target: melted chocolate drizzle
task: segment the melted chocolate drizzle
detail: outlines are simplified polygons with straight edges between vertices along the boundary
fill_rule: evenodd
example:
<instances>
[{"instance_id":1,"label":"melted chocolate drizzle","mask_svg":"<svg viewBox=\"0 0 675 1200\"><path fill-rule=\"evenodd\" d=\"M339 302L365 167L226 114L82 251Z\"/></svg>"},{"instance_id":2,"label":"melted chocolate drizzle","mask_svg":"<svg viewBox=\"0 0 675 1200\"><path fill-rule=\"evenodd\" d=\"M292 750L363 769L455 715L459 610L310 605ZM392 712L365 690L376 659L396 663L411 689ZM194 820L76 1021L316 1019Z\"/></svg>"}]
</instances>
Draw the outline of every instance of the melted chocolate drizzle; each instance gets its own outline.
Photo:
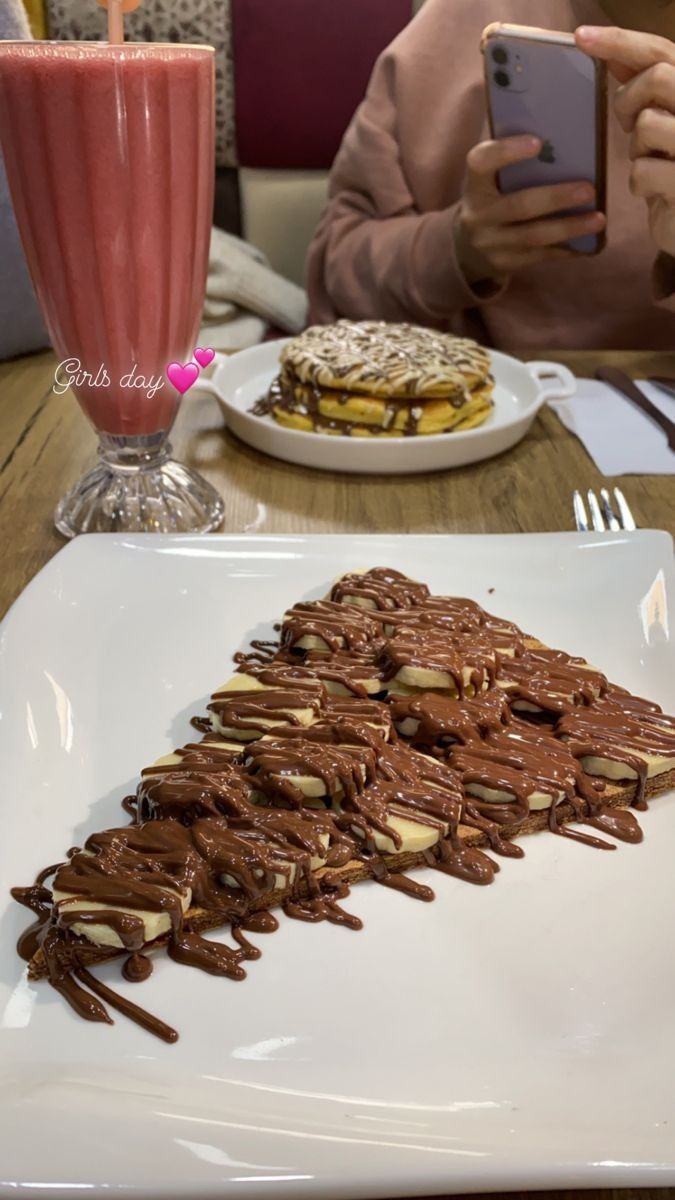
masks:
<instances>
[{"instance_id":1,"label":"melted chocolate drizzle","mask_svg":"<svg viewBox=\"0 0 675 1200\"><path fill-rule=\"evenodd\" d=\"M608 805L603 771L610 762L618 778L636 780L633 807L644 808L651 760L675 759L675 721L654 705L615 686L582 659L538 646L509 622L491 616L471 600L430 596L428 588L387 567L345 576L332 587L329 600L299 603L285 615L278 642L254 642L249 653L236 655L238 683L213 694L207 716L191 723L205 736L143 772L135 795L122 802L132 824L89 836L83 849L71 848L66 861L42 870L32 887L12 889L12 895L38 918L19 938L18 951L28 962L41 955L50 983L83 1019L111 1023L105 1003L170 1043L178 1036L172 1028L95 979L85 964L126 950L122 975L139 983L152 972L145 913L154 915L153 935L174 961L238 981L261 953L245 934L266 934L279 926L268 906L280 902L287 917L313 923L325 921L359 930L362 922L342 905L350 893L343 867L424 902L434 899L433 890L400 871L401 820L424 826L435 841L421 856L429 867L481 886L492 882L499 867L490 853L470 843L480 836L493 854L520 858L524 851L512 841L539 808L553 833L609 850L614 844L570 825L569 819L630 844L643 838L634 813ZM420 669L447 678L449 685L426 691L401 685L400 672L410 681ZM202 930L229 923L234 946L207 939ZM113 950L97 950L90 935L104 927Z\"/></svg>"}]
</instances>

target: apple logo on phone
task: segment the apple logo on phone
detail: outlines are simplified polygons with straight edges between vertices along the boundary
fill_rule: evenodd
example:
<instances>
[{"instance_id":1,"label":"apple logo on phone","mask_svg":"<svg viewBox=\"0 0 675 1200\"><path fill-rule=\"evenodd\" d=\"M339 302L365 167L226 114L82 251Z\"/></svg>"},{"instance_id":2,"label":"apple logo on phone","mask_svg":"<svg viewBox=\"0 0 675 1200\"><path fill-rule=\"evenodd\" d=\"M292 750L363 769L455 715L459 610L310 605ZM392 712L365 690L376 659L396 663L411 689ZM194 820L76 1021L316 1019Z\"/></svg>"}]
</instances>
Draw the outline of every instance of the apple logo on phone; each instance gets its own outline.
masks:
<instances>
[{"instance_id":1,"label":"apple logo on phone","mask_svg":"<svg viewBox=\"0 0 675 1200\"><path fill-rule=\"evenodd\" d=\"M554 148L551 142L547 140L545 140L542 145L538 158L542 162L548 164L554 164L556 161L556 157Z\"/></svg>"}]
</instances>

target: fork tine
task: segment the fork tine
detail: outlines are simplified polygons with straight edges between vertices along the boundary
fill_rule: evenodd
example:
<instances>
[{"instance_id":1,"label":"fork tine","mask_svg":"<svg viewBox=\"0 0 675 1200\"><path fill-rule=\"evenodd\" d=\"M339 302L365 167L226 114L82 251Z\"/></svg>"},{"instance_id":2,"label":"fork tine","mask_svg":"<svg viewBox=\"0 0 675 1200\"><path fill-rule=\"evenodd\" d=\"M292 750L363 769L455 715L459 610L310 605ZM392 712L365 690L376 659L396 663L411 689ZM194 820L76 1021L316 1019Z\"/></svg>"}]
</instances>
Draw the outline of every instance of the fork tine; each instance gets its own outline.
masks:
<instances>
[{"instance_id":1,"label":"fork tine","mask_svg":"<svg viewBox=\"0 0 675 1200\"><path fill-rule=\"evenodd\" d=\"M637 527L631 510L627 502L621 489L617 487L614 490L615 501L619 512L620 521L623 529L627 531L635 531Z\"/></svg>"},{"instance_id":2,"label":"fork tine","mask_svg":"<svg viewBox=\"0 0 675 1200\"><path fill-rule=\"evenodd\" d=\"M580 532L588 532L589 528L588 517L582 496L578 489L573 492L573 500L574 516L577 529Z\"/></svg>"},{"instance_id":3,"label":"fork tine","mask_svg":"<svg viewBox=\"0 0 675 1200\"><path fill-rule=\"evenodd\" d=\"M593 529L598 532L605 531L605 522L595 493L592 489L588 489L587 495Z\"/></svg>"},{"instance_id":4,"label":"fork tine","mask_svg":"<svg viewBox=\"0 0 675 1200\"><path fill-rule=\"evenodd\" d=\"M621 521L615 514L612 504L612 500L608 491L606 488L602 488L600 492L602 512L609 529L614 532L618 531L622 528Z\"/></svg>"}]
</instances>

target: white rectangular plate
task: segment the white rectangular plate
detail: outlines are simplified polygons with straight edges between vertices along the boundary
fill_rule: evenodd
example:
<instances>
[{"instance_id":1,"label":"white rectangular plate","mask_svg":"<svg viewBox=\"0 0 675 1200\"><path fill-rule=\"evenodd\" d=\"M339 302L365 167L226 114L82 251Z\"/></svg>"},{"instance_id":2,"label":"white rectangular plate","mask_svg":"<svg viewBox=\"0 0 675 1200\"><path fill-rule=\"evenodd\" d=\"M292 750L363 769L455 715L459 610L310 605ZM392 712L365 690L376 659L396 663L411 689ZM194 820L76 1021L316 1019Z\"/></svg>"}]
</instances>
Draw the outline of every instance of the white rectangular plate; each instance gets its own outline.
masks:
<instances>
[{"instance_id":1,"label":"white rectangular plate","mask_svg":"<svg viewBox=\"0 0 675 1200\"><path fill-rule=\"evenodd\" d=\"M84 1023L46 984L28 985L13 945L28 916L6 894L95 830L125 821L118 801L133 788L140 767L190 737L189 716L202 710L208 693L231 673L231 655L299 599L323 595L332 577L357 566L391 565L425 581L438 593L467 595L557 647L585 655L616 681L675 710L675 583L671 540L665 534L541 535L504 537L82 537L67 547L35 579L8 615L0 639L0 751L2 766L0 1041L0 1196L132 1195L139 1198L382 1197L499 1189L675 1185L675 953L675 797L659 798L642 818L645 843L604 853L542 833L525 841L525 861L504 860L495 886L482 889L427 871L438 901L427 906L367 882L354 889L350 907L365 920L363 933L283 920L244 984L213 978L158 957L153 977L143 986L122 983L114 963L100 974L180 1030L180 1042L167 1047L120 1017L112 1027Z\"/></svg>"}]
</instances>

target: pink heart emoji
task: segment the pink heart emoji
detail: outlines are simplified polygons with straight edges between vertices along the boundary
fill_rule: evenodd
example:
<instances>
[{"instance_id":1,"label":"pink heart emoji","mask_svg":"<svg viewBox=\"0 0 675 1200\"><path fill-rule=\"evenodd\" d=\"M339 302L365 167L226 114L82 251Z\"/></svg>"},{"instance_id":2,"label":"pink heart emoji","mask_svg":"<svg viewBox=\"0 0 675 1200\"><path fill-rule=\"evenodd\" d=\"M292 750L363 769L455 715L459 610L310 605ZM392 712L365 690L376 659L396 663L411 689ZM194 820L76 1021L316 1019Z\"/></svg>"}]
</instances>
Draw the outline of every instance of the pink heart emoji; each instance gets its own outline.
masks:
<instances>
[{"instance_id":1,"label":"pink heart emoji","mask_svg":"<svg viewBox=\"0 0 675 1200\"><path fill-rule=\"evenodd\" d=\"M199 375L199 368L195 363L191 362L185 364L181 364L177 362L170 362L166 369L166 375L169 381L181 395L185 394L195 383Z\"/></svg>"},{"instance_id":2,"label":"pink heart emoji","mask_svg":"<svg viewBox=\"0 0 675 1200\"><path fill-rule=\"evenodd\" d=\"M193 356L202 368L206 368L213 360L215 356L215 351L211 348L204 348L196 347Z\"/></svg>"}]
</instances>

